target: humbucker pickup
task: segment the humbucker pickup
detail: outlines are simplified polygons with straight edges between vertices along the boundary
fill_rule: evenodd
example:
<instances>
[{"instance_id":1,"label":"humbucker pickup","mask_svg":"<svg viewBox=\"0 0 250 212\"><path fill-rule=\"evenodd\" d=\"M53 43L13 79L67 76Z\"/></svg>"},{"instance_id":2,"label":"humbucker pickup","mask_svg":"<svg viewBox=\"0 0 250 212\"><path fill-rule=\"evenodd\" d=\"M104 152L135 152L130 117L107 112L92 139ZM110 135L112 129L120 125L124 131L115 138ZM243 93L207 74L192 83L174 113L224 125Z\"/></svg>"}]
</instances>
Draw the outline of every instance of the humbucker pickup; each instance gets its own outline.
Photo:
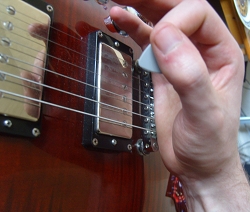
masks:
<instances>
[{"instance_id":1,"label":"humbucker pickup","mask_svg":"<svg viewBox=\"0 0 250 212\"><path fill-rule=\"evenodd\" d=\"M49 34L49 29L52 15L48 5L43 2L36 1L30 4L24 1L8 0L1 0L0 7L0 20L1 24L0 29L0 39L1 43L0 48L0 117L1 123L0 128L0 132L4 132L17 135L21 135L31 137L37 137L40 133L40 123L41 103L46 62L47 42ZM25 14L29 11L29 15Z\"/></svg>"},{"instance_id":2,"label":"humbucker pickup","mask_svg":"<svg viewBox=\"0 0 250 212\"><path fill-rule=\"evenodd\" d=\"M156 140L156 136L154 118L154 112L153 93L150 73L142 70L135 69L135 64L133 60L133 50L128 46L100 31L89 35L88 43L89 47L88 54L88 60L86 81L87 85L94 85L92 86L86 86L85 94L88 99L85 102L85 111L89 114L95 114L95 116L89 116L85 115L84 124L85 122L83 144L87 147L91 147L111 150L124 151L132 151L132 146L136 146L140 154L146 154L151 151L156 151L158 147Z\"/></svg>"}]
</instances>

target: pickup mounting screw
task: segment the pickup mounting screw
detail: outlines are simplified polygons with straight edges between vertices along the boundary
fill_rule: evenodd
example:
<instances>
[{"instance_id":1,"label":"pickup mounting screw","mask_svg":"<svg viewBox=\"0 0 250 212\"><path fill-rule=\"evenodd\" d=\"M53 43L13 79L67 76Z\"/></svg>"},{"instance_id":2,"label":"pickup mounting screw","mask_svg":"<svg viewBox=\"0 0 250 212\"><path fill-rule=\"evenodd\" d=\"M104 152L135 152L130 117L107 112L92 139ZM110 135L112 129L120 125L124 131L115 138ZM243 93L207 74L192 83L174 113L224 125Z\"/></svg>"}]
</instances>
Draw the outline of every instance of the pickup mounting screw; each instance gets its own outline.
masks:
<instances>
[{"instance_id":1,"label":"pickup mounting screw","mask_svg":"<svg viewBox=\"0 0 250 212\"><path fill-rule=\"evenodd\" d=\"M127 148L130 152L132 150L132 146L133 145L129 144L128 143Z\"/></svg>"},{"instance_id":2,"label":"pickup mounting screw","mask_svg":"<svg viewBox=\"0 0 250 212\"><path fill-rule=\"evenodd\" d=\"M5 120L4 122L4 126L8 127L9 129L12 125L12 124L11 120Z\"/></svg>"},{"instance_id":3,"label":"pickup mounting screw","mask_svg":"<svg viewBox=\"0 0 250 212\"><path fill-rule=\"evenodd\" d=\"M115 41L117 42L114 43L116 47L119 47L120 46L119 42Z\"/></svg>"},{"instance_id":4,"label":"pickup mounting screw","mask_svg":"<svg viewBox=\"0 0 250 212\"><path fill-rule=\"evenodd\" d=\"M92 143L95 147L96 146L98 145L98 141L95 137L92 141Z\"/></svg>"},{"instance_id":5,"label":"pickup mounting screw","mask_svg":"<svg viewBox=\"0 0 250 212\"><path fill-rule=\"evenodd\" d=\"M116 139L112 139L111 143L115 146L116 144L117 146L117 140Z\"/></svg>"},{"instance_id":6,"label":"pickup mounting screw","mask_svg":"<svg viewBox=\"0 0 250 212\"><path fill-rule=\"evenodd\" d=\"M47 7L46 7L48 12L52 12L53 11L53 7L51 5L47 5Z\"/></svg>"},{"instance_id":7,"label":"pickup mounting screw","mask_svg":"<svg viewBox=\"0 0 250 212\"><path fill-rule=\"evenodd\" d=\"M98 35L101 39L103 37L103 33L100 31L98 31Z\"/></svg>"},{"instance_id":8,"label":"pickup mounting screw","mask_svg":"<svg viewBox=\"0 0 250 212\"><path fill-rule=\"evenodd\" d=\"M36 128L33 128L32 133L35 137L38 137L40 134L40 130Z\"/></svg>"}]
</instances>

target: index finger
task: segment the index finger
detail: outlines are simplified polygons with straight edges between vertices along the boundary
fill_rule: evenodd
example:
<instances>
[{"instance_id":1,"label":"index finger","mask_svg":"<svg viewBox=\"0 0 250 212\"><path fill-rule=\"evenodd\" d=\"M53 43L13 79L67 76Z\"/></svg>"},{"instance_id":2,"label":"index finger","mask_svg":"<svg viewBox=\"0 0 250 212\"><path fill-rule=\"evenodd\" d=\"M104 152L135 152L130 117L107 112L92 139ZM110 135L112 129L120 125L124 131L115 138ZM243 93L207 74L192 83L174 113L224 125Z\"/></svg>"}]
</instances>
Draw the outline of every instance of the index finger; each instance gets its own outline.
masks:
<instances>
[{"instance_id":1,"label":"index finger","mask_svg":"<svg viewBox=\"0 0 250 212\"><path fill-rule=\"evenodd\" d=\"M184 0L114 0L114 2L115 2L122 5L132 6L133 7L144 16L154 23L156 23L170 10Z\"/></svg>"}]
</instances>

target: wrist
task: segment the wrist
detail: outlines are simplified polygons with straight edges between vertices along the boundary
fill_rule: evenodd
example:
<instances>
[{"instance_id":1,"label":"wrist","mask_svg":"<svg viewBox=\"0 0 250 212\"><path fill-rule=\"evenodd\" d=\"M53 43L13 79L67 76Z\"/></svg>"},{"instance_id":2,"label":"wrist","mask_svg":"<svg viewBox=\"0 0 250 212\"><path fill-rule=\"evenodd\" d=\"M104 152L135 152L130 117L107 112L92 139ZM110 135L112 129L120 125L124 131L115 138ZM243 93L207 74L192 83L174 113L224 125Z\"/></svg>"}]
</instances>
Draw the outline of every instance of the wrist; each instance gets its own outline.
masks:
<instances>
[{"instance_id":1,"label":"wrist","mask_svg":"<svg viewBox=\"0 0 250 212\"><path fill-rule=\"evenodd\" d=\"M202 176L200 179L196 178L192 178L184 176L180 176L187 204L188 211L193 211L191 212L200 211L233 211L249 211L250 194L250 190L249 183L247 179L244 171L240 163L237 162L237 165L231 168L231 170L221 170L221 172L217 174L212 175L208 177Z\"/></svg>"}]
</instances>

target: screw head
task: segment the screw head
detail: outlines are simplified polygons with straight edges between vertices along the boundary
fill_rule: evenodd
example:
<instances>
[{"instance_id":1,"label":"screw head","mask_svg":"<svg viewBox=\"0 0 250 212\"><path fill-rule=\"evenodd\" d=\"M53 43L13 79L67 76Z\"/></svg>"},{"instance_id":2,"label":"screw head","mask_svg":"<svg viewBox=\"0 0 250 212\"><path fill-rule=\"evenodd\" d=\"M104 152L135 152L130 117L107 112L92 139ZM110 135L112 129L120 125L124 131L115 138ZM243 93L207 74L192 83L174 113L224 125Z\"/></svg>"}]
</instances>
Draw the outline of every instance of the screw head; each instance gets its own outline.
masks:
<instances>
[{"instance_id":1,"label":"screw head","mask_svg":"<svg viewBox=\"0 0 250 212\"><path fill-rule=\"evenodd\" d=\"M132 146L133 145L129 144L128 143L127 148L130 152L132 150Z\"/></svg>"},{"instance_id":2,"label":"screw head","mask_svg":"<svg viewBox=\"0 0 250 212\"><path fill-rule=\"evenodd\" d=\"M98 141L95 137L92 141L92 143L95 147L96 146L98 145Z\"/></svg>"},{"instance_id":3,"label":"screw head","mask_svg":"<svg viewBox=\"0 0 250 212\"><path fill-rule=\"evenodd\" d=\"M4 23L3 21L3 26L6 30L11 31L12 31L14 27L13 23L9 21L5 21Z\"/></svg>"},{"instance_id":4,"label":"screw head","mask_svg":"<svg viewBox=\"0 0 250 212\"><path fill-rule=\"evenodd\" d=\"M8 14L13 15L15 15L16 10L15 9L13 6L7 6L6 9L8 13Z\"/></svg>"},{"instance_id":5,"label":"screw head","mask_svg":"<svg viewBox=\"0 0 250 212\"><path fill-rule=\"evenodd\" d=\"M98 31L98 35L101 39L103 37L103 33L100 31Z\"/></svg>"},{"instance_id":6,"label":"screw head","mask_svg":"<svg viewBox=\"0 0 250 212\"><path fill-rule=\"evenodd\" d=\"M11 43L11 42L7 37L6 39L5 37L1 39L1 42L2 46L6 46L9 47Z\"/></svg>"},{"instance_id":7,"label":"screw head","mask_svg":"<svg viewBox=\"0 0 250 212\"><path fill-rule=\"evenodd\" d=\"M33 128L32 133L35 137L38 137L40 134L40 130L37 128Z\"/></svg>"},{"instance_id":8,"label":"screw head","mask_svg":"<svg viewBox=\"0 0 250 212\"><path fill-rule=\"evenodd\" d=\"M52 12L53 11L53 7L51 5L47 5L47 7L46 7L48 12Z\"/></svg>"},{"instance_id":9,"label":"screw head","mask_svg":"<svg viewBox=\"0 0 250 212\"><path fill-rule=\"evenodd\" d=\"M120 43L116 41L114 44L117 48L118 47L120 46Z\"/></svg>"},{"instance_id":10,"label":"screw head","mask_svg":"<svg viewBox=\"0 0 250 212\"><path fill-rule=\"evenodd\" d=\"M116 139L112 139L111 143L115 146L116 144L117 146L117 140Z\"/></svg>"},{"instance_id":11,"label":"screw head","mask_svg":"<svg viewBox=\"0 0 250 212\"><path fill-rule=\"evenodd\" d=\"M4 126L8 127L9 129L12 125L12 124L11 120L5 120L4 122Z\"/></svg>"}]
</instances>

